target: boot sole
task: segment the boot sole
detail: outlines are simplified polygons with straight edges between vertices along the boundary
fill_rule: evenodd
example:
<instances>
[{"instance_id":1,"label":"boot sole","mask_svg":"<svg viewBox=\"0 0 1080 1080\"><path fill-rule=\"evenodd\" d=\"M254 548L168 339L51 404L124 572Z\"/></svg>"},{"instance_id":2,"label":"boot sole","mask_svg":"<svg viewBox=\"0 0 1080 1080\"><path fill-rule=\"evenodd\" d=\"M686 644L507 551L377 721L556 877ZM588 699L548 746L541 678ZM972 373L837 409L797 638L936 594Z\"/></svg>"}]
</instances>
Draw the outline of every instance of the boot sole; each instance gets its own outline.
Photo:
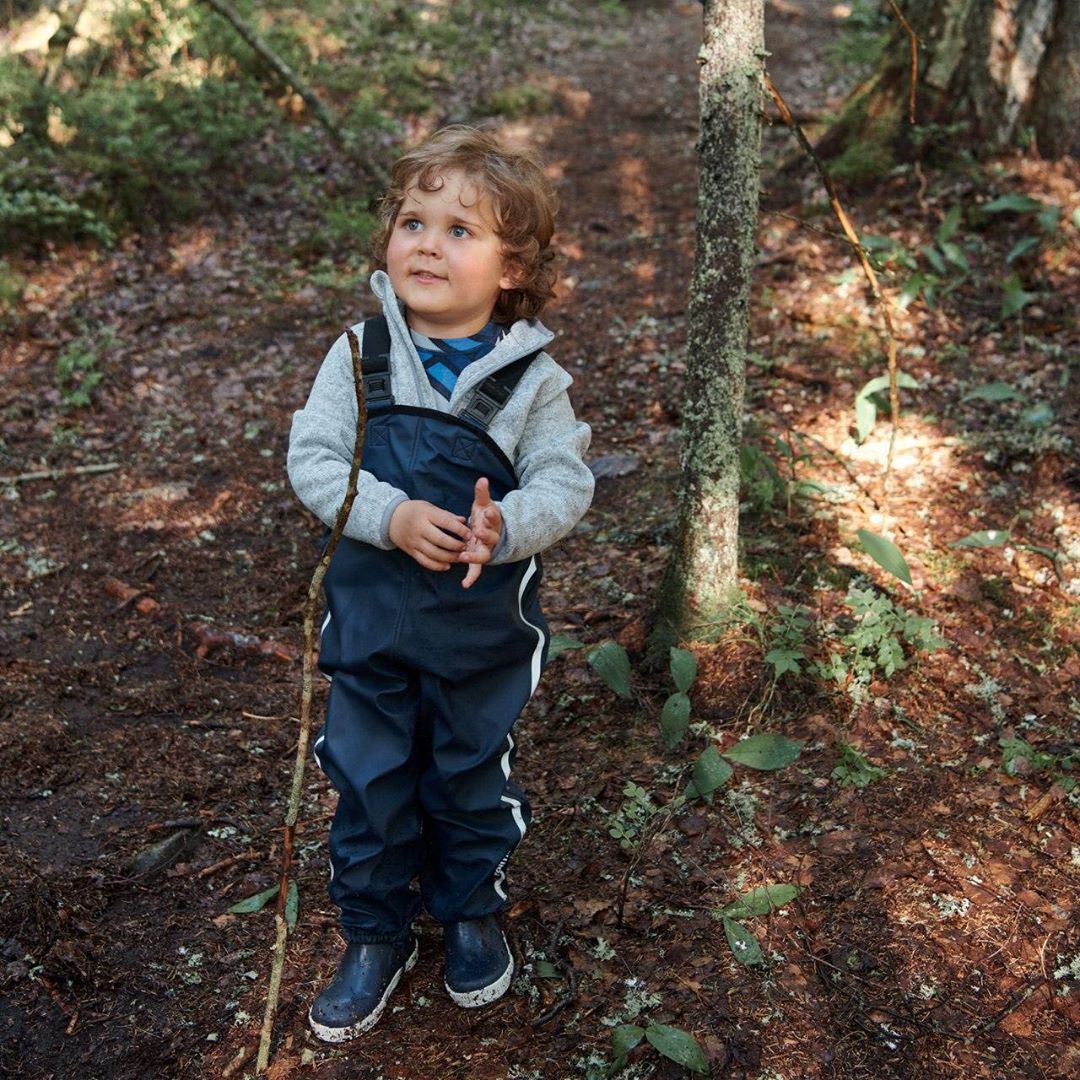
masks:
<instances>
[{"instance_id":1,"label":"boot sole","mask_svg":"<svg viewBox=\"0 0 1080 1080\"><path fill-rule=\"evenodd\" d=\"M477 1008L491 1003L502 997L510 986L514 969L513 956L509 955L507 969L496 980L489 985L476 990L459 992L452 989L449 984L444 981L444 985L453 1002L457 1005L464 1008Z\"/></svg>"},{"instance_id":2,"label":"boot sole","mask_svg":"<svg viewBox=\"0 0 1080 1080\"><path fill-rule=\"evenodd\" d=\"M339 1043L351 1040L373 1028L379 1020L392 993L399 983L402 976L413 969L418 959L419 945L418 939L414 939L412 953L391 979L380 1001L369 1014L353 1024L342 1027L332 1027L321 1024L314 1020L309 1009L309 1026L317 1038L327 1043Z\"/></svg>"}]
</instances>

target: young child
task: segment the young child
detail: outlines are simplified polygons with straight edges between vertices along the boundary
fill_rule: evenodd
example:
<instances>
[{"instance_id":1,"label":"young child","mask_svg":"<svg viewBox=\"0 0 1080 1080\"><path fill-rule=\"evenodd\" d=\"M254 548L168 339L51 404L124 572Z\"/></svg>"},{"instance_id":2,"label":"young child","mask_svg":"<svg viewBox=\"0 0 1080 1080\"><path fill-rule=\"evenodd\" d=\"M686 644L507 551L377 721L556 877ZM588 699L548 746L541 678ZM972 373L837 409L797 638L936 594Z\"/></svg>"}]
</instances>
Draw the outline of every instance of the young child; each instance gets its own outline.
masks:
<instances>
[{"instance_id":1,"label":"young child","mask_svg":"<svg viewBox=\"0 0 1080 1080\"><path fill-rule=\"evenodd\" d=\"M576 419L568 397L569 375L542 350L554 337L536 318L553 292L554 190L535 160L477 129L453 125L398 160L382 208L371 285L386 318L363 325L368 423L357 497L324 582L328 609L322 632L320 666L332 680L325 726L315 742L314 754L340 795L330 832L331 892L348 945L336 977L311 1005L309 1024L320 1039L342 1042L374 1026L399 979L417 960L417 942L410 928L422 905L444 928L444 983L456 1004L474 1008L502 997L510 983L514 963L496 916L507 904L505 866L530 821L529 803L510 775L515 753L513 723L537 686L549 637L538 602L539 553L571 530L592 501L593 479L583 460L591 431ZM343 334L327 354L305 407L294 415L288 459L289 476L298 497L321 521L331 525L346 493L357 419L350 348Z\"/></svg>"}]
</instances>

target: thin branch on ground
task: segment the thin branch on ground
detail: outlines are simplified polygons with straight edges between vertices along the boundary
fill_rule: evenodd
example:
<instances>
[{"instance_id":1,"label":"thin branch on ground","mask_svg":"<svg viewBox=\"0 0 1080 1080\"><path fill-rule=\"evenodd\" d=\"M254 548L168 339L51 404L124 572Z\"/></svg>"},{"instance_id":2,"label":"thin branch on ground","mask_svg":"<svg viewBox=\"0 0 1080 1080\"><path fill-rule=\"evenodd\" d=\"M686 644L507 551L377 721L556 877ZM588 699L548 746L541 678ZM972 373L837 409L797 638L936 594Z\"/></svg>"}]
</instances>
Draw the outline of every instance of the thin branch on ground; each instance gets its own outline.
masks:
<instances>
[{"instance_id":1,"label":"thin branch on ground","mask_svg":"<svg viewBox=\"0 0 1080 1080\"><path fill-rule=\"evenodd\" d=\"M568 984L568 989L567 993L542 1014L531 1022L531 1026L535 1028L542 1026L555 1016L563 1009L576 1000L577 996L577 986L576 973L572 965L565 958L561 957L556 963L557 967L565 973ZM555 956L559 946L559 942L565 925L565 919L561 919L557 924L550 937L546 950L546 955L550 958Z\"/></svg>"},{"instance_id":2,"label":"thin branch on ground","mask_svg":"<svg viewBox=\"0 0 1080 1080\"><path fill-rule=\"evenodd\" d=\"M356 432L352 459L345 498L339 510L326 547L313 575L308 593L304 624L305 644L303 660L300 726L292 783L283 836L282 864L275 916L276 936L264 1018L256 1067L256 1074L263 1074L267 1067L284 961L288 928L286 913L294 839L303 791L303 778L311 731L316 613L323 581L331 559L341 537L355 500L367 419L367 412L363 389L360 349L355 332L346 329L351 352L357 407Z\"/></svg>"},{"instance_id":3,"label":"thin branch on ground","mask_svg":"<svg viewBox=\"0 0 1080 1080\"><path fill-rule=\"evenodd\" d=\"M869 284L872 296L882 312L888 343L888 365L891 431L883 483L887 487L892 465L899 414L899 398L897 356L897 340L892 320L891 305L882 292L875 272L867 254L840 201L836 187L829 172L790 110L785 100L767 74L765 84L785 122L814 164L828 193L830 204L847 240L859 260Z\"/></svg>"},{"instance_id":4,"label":"thin branch on ground","mask_svg":"<svg viewBox=\"0 0 1080 1080\"><path fill-rule=\"evenodd\" d=\"M11 476L0 476L0 484L12 485L25 482L40 480L56 480L75 476L97 474L114 471L121 467L119 462L108 463L28 472Z\"/></svg>"}]
</instances>

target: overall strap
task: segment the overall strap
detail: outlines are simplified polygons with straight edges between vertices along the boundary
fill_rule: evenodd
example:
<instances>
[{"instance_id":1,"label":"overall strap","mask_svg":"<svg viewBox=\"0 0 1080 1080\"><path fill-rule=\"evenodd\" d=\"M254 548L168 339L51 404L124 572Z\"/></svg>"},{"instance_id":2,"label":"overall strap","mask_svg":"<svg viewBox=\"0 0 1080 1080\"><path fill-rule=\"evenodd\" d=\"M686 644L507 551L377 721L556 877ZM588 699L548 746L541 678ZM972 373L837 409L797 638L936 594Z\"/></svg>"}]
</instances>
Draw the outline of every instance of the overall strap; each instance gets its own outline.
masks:
<instances>
[{"instance_id":1,"label":"overall strap","mask_svg":"<svg viewBox=\"0 0 1080 1080\"><path fill-rule=\"evenodd\" d=\"M361 360L364 395L368 408L394 404L391 386L390 357L390 333L385 315L378 315L366 320L363 325L362 352Z\"/></svg>"},{"instance_id":2,"label":"overall strap","mask_svg":"<svg viewBox=\"0 0 1080 1080\"><path fill-rule=\"evenodd\" d=\"M541 350L537 350L504 367L491 375L474 391L468 403L459 415L485 431L509 399L526 370Z\"/></svg>"}]
</instances>

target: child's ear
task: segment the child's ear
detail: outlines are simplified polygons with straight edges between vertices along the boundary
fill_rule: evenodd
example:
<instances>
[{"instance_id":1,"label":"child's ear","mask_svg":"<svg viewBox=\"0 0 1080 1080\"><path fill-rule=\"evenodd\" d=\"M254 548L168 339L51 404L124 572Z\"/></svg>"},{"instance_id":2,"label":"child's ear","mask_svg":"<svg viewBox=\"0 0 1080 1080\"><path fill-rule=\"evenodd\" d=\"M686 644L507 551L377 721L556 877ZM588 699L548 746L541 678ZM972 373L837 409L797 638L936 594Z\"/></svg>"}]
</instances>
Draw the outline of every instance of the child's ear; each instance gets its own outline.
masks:
<instances>
[{"instance_id":1,"label":"child's ear","mask_svg":"<svg viewBox=\"0 0 1080 1080\"><path fill-rule=\"evenodd\" d=\"M503 275L500 279L499 284L500 288L504 290L512 290L518 288L524 275L524 270L520 263L514 259L504 259L503 264Z\"/></svg>"}]
</instances>

